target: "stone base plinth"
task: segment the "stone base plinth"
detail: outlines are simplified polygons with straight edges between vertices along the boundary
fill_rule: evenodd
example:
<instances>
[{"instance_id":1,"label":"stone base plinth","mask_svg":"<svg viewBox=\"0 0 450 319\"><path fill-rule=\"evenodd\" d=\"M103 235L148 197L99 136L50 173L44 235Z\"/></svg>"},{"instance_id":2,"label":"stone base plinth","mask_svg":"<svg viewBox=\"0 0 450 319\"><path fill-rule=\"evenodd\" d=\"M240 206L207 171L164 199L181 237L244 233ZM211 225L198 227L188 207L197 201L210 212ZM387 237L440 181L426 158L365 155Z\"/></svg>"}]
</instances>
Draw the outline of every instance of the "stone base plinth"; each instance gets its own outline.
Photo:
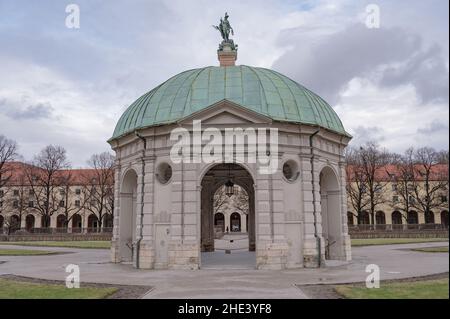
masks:
<instances>
[{"instance_id":1,"label":"stone base plinth","mask_svg":"<svg viewBox=\"0 0 450 319\"><path fill-rule=\"evenodd\" d=\"M305 238L304 240L303 247L303 266L306 268L318 268L319 266L318 247L318 242L317 238L313 237L309 238ZM322 245L321 254L321 265L324 265L325 255L325 251L324 246L323 239L324 238L320 237L321 247Z\"/></svg>"},{"instance_id":2,"label":"stone base plinth","mask_svg":"<svg viewBox=\"0 0 450 319\"><path fill-rule=\"evenodd\" d=\"M265 269L276 270L285 269L287 264L287 259L289 251L289 247L287 242L279 242L275 243L271 242L258 242L256 253L256 269Z\"/></svg>"},{"instance_id":3,"label":"stone base plinth","mask_svg":"<svg viewBox=\"0 0 450 319\"><path fill-rule=\"evenodd\" d=\"M139 265L137 264L137 260L138 259L134 258L134 266L135 268L146 269L153 269L154 267L155 254L154 252L153 243L150 241L142 241L140 242L139 255Z\"/></svg>"},{"instance_id":4,"label":"stone base plinth","mask_svg":"<svg viewBox=\"0 0 450 319\"><path fill-rule=\"evenodd\" d=\"M114 240L111 243L110 255L110 259L112 263L120 263L119 248L119 242Z\"/></svg>"},{"instance_id":5,"label":"stone base plinth","mask_svg":"<svg viewBox=\"0 0 450 319\"><path fill-rule=\"evenodd\" d=\"M176 241L169 244L168 259L169 257L168 268L171 269L179 269L194 270L199 269L199 247L196 242L190 243L184 242L184 243Z\"/></svg>"}]
</instances>

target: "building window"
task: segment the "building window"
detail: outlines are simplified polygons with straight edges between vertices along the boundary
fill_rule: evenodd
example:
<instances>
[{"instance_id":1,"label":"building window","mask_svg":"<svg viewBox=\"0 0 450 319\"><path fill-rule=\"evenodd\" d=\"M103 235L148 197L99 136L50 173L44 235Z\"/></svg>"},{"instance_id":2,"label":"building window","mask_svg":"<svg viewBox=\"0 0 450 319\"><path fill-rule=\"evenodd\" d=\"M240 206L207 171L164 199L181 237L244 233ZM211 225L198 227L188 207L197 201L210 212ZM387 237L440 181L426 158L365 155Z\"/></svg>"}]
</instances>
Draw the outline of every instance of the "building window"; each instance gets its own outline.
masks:
<instances>
[{"instance_id":1,"label":"building window","mask_svg":"<svg viewBox=\"0 0 450 319\"><path fill-rule=\"evenodd\" d=\"M32 189L29 190L29 195L32 196L34 195L34 190Z\"/></svg>"},{"instance_id":2,"label":"building window","mask_svg":"<svg viewBox=\"0 0 450 319\"><path fill-rule=\"evenodd\" d=\"M64 207L65 205L65 201L63 200L62 199L59 203L59 207Z\"/></svg>"},{"instance_id":3,"label":"building window","mask_svg":"<svg viewBox=\"0 0 450 319\"><path fill-rule=\"evenodd\" d=\"M16 200L14 201L13 202L13 208L18 208L19 204L20 203Z\"/></svg>"},{"instance_id":4,"label":"building window","mask_svg":"<svg viewBox=\"0 0 450 319\"><path fill-rule=\"evenodd\" d=\"M0 201L0 207L3 207L3 201Z\"/></svg>"},{"instance_id":5,"label":"building window","mask_svg":"<svg viewBox=\"0 0 450 319\"><path fill-rule=\"evenodd\" d=\"M392 191L396 192L398 189L398 185L396 184L392 184Z\"/></svg>"},{"instance_id":6,"label":"building window","mask_svg":"<svg viewBox=\"0 0 450 319\"><path fill-rule=\"evenodd\" d=\"M380 185L376 185L375 187L375 191L376 193L380 193L382 190L382 186Z\"/></svg>"},{"instance_id":7,"label":"building window","mask_svg":"<svg viewBox=\"0 0 450 319\"><path fill-rule=\"evenodd\" d=\"M447 203L448 201L448 199L446 195L442 195L441 198L441 202L443 203Z\"/></svg>"},{"instance_id":8,"label":"building window","mask_svg":"<svg viewBox=\"0 0 450 319\"><path fill-rule=\"evenodd\" d=\"M4 195L4 190L0 190L0 197L3 197Z\"/></svg>"},{"instance_id":9,"label":"building window","mask_svg":"<svg viewBox=\"0 0 450 319\"><path fill-rule=\"evenodd\" d=\"M34 202L33 201L29 201L28 203L28 207L33 208L34 206Z\"/></svg>"},{"instance_id":10,"label":"building window","mask_svg":"<svg viewBox=\"0 0 450 319\"><path fill-rule=\"evenodd\" d=\"M394 203L398 203L399 201L399 197L395 195L395 196L392 197Z\"/></svg>"},{"instance_id":11,"label":"building window","mask_svg":"<svg viewBox=\"0 0 450 319\"><path fill-rule=\"evenodd\" d=\"M81 189L77 188L75 191L76 196L77 195L80 195L81 193Z\"/></svg>"},{"instance_id":12,"label":"building window","mask_svg":"<svg viewBox=\"0 0 450 319\"><path fill-rule=\"evenodd\" d=\"M15 196L19 196L19 190L13 190L13 195Z\"/></svg>"},{"instance_id":13,"label":"building window","mask_svg":"<svg viewBox=\"0 0 450 319\"><path fill-rule=\"evenodd\" d=\"M65 190L64 189L60 189L60 195L63 196L65 195Z\"/></svg>"},{"instance_id":14,"label":"building window","mask_svg":"<svg viewBox=\"0 0 450 319\"><path fill-rule=\"evenodd\" d=\"M409 203L411 204L415 204L415 198L413 196L409 196Z\"/></svg>"},{"instance_id":15,"label":"building window","mask_svg":"<svg viewBox=\"0 0 450 319\"><path fill-rule=\"evenodd\" d=\"M76 207L80 207L80 200L75 200L75 205Z\"/></svg>"}]
</instances>

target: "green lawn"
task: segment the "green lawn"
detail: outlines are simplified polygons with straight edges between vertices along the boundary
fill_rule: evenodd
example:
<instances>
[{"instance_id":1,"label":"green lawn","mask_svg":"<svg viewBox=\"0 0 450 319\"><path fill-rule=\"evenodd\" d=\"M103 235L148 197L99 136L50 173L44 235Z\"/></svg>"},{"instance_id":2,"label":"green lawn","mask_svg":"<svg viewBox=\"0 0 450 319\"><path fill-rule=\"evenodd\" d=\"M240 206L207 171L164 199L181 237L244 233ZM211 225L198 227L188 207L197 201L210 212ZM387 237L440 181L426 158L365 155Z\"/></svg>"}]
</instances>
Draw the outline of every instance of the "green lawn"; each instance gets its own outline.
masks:
<instances>
[{"instance_id":1,"label":"green lawn","mask_svg":"<svg viewBox=\"0 0 450 319\"><path fill-rule=\"evenodd\" d=\"M51 252L49 251L37 250L9 249L1 249L0 247L0 256L29 256L44 255L48 255L55 254L58 252Z\"/></svg>"},{"instance_id":2,"label":"green lawn","mask_svg":"<svg viewBox=\"0 0 450 319\"><path fill-rule=\"evenodd\" d=\"M361 286L350 285L336 286L335 291L344 297L350 299L449 299L449 281L447 277L446 279L430 280L411 282L387 283L380 282L380 288L373 288L371 289Z\"/></svg>"},{"instance_id":3,"label":"green lawn","mask_svg":"<svg viewBox=\"0 0 450 319\"><path fill-rule=\"evenodd\" d=\"M448 253L449 251L449 247L447 246L443 246L439 247L434 247L418 248L412 249L410 250L422 252L441 253Z\"/></svg>"},{"instance_id":4,"label":"green lawn","mask_svg":"<svg viewBox=\"0 0 450 319\"><path fill-rule=\"evenodd\" d=\"M114 293L119 289L116 288L106 288L84 287L68 289L65 285L31 283L0 278L0 299L99 299L104 298Z\"/></svg>"},{"instance_id":5,"label":"green lawn","mask_svg":"<svg viewBox=\"0 0 450 319\"><path fill-rule=\"evenodd\" d=\"M87 248L104 249L108 249L112 246L110 241L27 241L29 242L23 241L25 242L0 242L0 244L9 245L31 246L48 247L58 247L79 248Z\"/></svg>"},{"instance_id":6,"label":"green lawn","mask_svg":"<svg viewBox=\"0 0 450 319\"><path fill-rule=\"evenodd\" d=\"M352 239L351 242L352 246L361 246L376 245L399 244L415 243L434 242L443 242L448 241L448 238L375 238L371 239Z\"/></svg>"}]
</instances>

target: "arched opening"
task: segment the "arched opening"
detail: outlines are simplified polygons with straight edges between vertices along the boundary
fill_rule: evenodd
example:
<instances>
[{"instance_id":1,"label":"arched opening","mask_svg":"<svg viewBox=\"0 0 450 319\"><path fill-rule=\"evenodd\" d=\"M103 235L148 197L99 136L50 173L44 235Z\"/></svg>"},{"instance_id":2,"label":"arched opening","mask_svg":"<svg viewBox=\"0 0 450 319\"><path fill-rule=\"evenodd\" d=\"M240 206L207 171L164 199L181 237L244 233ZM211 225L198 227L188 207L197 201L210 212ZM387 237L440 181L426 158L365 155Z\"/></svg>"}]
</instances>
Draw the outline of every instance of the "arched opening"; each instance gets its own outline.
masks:
<instances>
[{"instance_id":1,"label":"arched opening","mask_svg":"<svg viewBox=\"0 0 450 319\"><path fill-rule=\"evenodd\" d=\"M201 268L229 266L238 262L240 266L245 265L249 268L254 268L256 264L255 251L256 247L255 238L255 215L254 182L252 177L248 171L239 164L218 164L209 169L203 177L201 183ZM223 237L218 238L213 230L217 227L226 232Z\"/></svg>"},{"instance_id":2,"label":"arched opening","mask_svg":"<svg viewBox=\"0 0 450 319\"><path fill-rule=\"evenodd\" d=\"M99 231L98 227L99 227L98 217L94 214L90 214L88 217L88 232L97 232Z\"/></svg>"},{"instance_id":3,"label":"arched opening","mask_svg":"<svg viewBox=\"0 0 450 319\"><path fill-rule=\"evenodd\" d=\"M111 214L105 214L103 217L103 221L102 226L104 231L105 229L109 231L112 230L113 226L113 215Z\"/></svg>"},{"instance_id":4,"label":"arched opening","mask_svg":"<svg viewBox=\"0 0 450 319\"><path fill-rule=\"evenodd\" d=\"M35 219L34 215L30 214L29 213L26 217L25 222L26 226L26 230L30 233L35 226ZM1 225L0 227L1 229Z\"/></svg>"},{"instance_id":5,"label":"arched opening","mask_svg":"<svg viewBox=\"0 0 450 319\"><path fill-rule=\"evenodd\" d=\"M402 215L399 211L394 211L391 216L393 228L399 228L398 226L396 227L395 225L401 225L403 224Z\"/></svg>"},{"instance_id":6,"label":"arched opening","mask_svg":"<svg viewBox=\"0 0 450 319\"><path fill-rule=\"evenodd\" d=\"M435 223L434 212L430 211L426 211L424 216L425 218L425 224L433 224Z\"/></svg>"},{"instance_id":7,"label":"arched opening","mask_svg":"<svg viewBox=\"0 0 450 319\"><path fill-rule=\"evenodd\" d=\"M347 222L348 226L353 226L354 224L354 217L352 212L347 212Z\"/></svg>"},{"instance_id":8,"label":"arched opening","mask_svg":"<svg viewBox=\"0 0 450 319\"><path fill-rule=\"evenodd\" d=\"M230 215L230 231L233 232L241 232L241 217L239 213L235 212Z\"/></svg>"},{"instance_id":9,"label":"arched opening","mask_svg":"<svg viewBox=\"0 0 450 319\"><path fill-rule=\"evenodd\" d=\"M124 176L120 190L119 200L120 204L119 229L119 259L124 262L130 262L133 258L133 244L136 239L136 209L137 187L137 173L133 170L129 170Z\"/></svg>"},{"instance_id":10,"label":"arched opening","mask_svg":"<svg viewBox=\"0 0 450 319\"><path fill-rule=\"evenodd\" d=\"M57 216L56 225L57 228L60 229L66 228L66 216L63 214L61 214Z\"/></svg>"},{"instance_id":11,"label":"arched opening","mask_svg":"<svg viewBox=\"0 0 450 319\"><path fill-rule=\"evenodd\" d=\"M78 214L74 214L72 217L72 232L74 233L78 233L82 232L82 219L80 215Z\"/></svg>"},{"instance_id":12,"label":"arched opening","mask_svg":"<svg viewBox=\"0 0 450 319\"><path fill-rule=\"evenodd\" d=\"M17 215L12 215L10 218L10 233L12 233L20 229L21 228L20 221L20 217Z\"/></svg>"},{"instance_id":13,"label":"arched opening","mask_svg":"<svg viewBox=\"0 0 450 319\"><path fill-rule=\"evenodd\" d=\"M418 223L418 213L415 211L409 211L407 215L407 223L411 225L417 225Z\"/></svg>"},{"instance_id":14,"label":"arched opening","mask_svg":"<svg viewBox=\"0 0 450 319\"><path fill-rule=\"evenodd\" d=\"M325 254L325 259L340 259L343 255L343 247L341 235L342 233L342 222L340 190L338 180L333 170L329 166L322 169L320 176L320 189L322 224L322 236L324 240Z\"/></svg>"},{"instance_id":15,"label":"arched opening","mask_svg":"<svg viewBox=\"0 0 450 319\"><path fill-rule=\"evenodd\" d=\"M441 217L441 223L445 229L448 229L449 223L449 212L447 211L442 211L440 215Z\"/></svg>"},{"instance_id":16,"label":"arched opening","mask_svg":"<svg viewBox=\"0 0 450 319\"><path fill-rule=\"evenodd\" d=\"M385 213L382 211L377 211L375 216L376 220L376 228L379 229L385 229L386 223Z\"/></svg>"},{"instance_id":17,"label":"arched opening","mask_svg":"<svg viewBox=\"0 0 450 319\"><path fill-rule=\"evenodd\" d=\"M42 215L41 218L41 228L46 228L50 227L51 219L49 215Z\"/></svg>"},{"instance_id":18,"label":"arched opening","mask_svg":"<svg viewBox=\"0 0 450 319\"><path fill-rule=\"evenodd\" d=\"M223 233L225 232L225 218L223 213L222 213L219 212L214 215L214 224L216 231L219 231Z\"/></svg>"},{"instance_id":19,"label":"arched opening","mask_svg":"<svg viewBox=\"0 0 450 319\"><path fill-rule=\"evenodd\" d=\"M359 213L358 218L358 224L361 225L369 225L370 223L370 216L368 212L367 211L363 211Z\"/></svg>"}]
</instances>

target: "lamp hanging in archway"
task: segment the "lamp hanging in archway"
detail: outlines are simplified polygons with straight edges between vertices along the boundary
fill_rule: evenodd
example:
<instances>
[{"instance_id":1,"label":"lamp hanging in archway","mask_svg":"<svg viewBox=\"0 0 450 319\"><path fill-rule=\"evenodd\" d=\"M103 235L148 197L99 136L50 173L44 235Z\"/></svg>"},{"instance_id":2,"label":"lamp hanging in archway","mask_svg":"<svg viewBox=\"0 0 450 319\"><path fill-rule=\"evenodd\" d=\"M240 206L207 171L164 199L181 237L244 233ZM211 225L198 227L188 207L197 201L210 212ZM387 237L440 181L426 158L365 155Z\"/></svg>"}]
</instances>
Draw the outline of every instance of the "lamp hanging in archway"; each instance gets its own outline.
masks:
<instances>
[{"instance_id":1,"label":"lamp hanging in archway","mask_svg":"<svg viewBox=\"0 0 450 319\"><path fill-rule=\"evenodd\" d=\"M230 180L232 179L228 180L225 184L225 192L228 197L232 197L230 196L234 195L234 183Z\"/></svg>"},{"instance_id":2,"label":"lamp hanging in archway","mask_svg":"<svg viewBox=\"0 0 450 319\"><path fill-rule=\"evenodd\" d=\"M225 194L229 197L233 196L234 194L234 184L231 178L231 165L228 165L229 170L228 175L228 180L225 184Z\"/></svg>"}]
</instances>

